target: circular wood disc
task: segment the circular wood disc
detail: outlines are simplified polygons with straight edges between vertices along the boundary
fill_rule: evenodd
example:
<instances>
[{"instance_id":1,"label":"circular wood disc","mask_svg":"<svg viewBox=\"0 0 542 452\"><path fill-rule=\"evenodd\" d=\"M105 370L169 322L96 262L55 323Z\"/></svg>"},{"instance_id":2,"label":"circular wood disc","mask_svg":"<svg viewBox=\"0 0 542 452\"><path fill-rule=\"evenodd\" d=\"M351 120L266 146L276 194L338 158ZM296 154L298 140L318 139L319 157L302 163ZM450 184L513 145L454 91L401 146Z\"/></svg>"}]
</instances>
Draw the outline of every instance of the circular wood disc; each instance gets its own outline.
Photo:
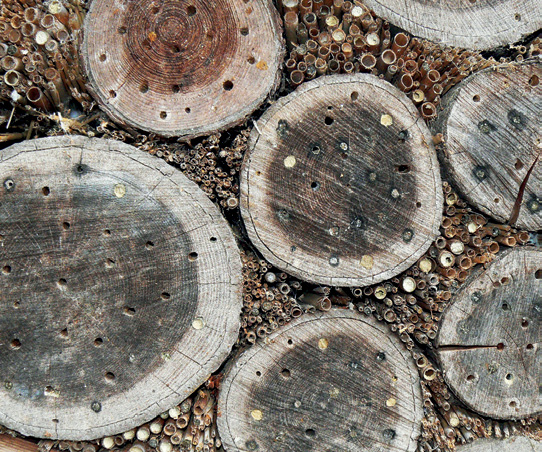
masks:
<instances>
[{"instance_id":1,"label":"circular wood disc","mask_svg":"<svg viewBox=\"0 0 542 452\"><path fill-rule=\"evenodd\" d=\"M233 235L218 210L195 184L163 161L119 142L78 137L58 137L23 142L0 152L0 411L0 424L30 436L78 440L91 439L121 432L146 422L191 394L226 358L237 337L241 304L241 263Z\"/></svg>"},{"instance_id":2,"label":"circular wood disc","mask_svg":"<svg viewBox=\"0 0 542 452\"><path fill-rule=\"evenodd\" d=\"M490 49L514 43L542 28L542 15L539 0L415 0L406 2L402 0L365 0L364 3L378 15L414 35L445 45L478 50Z\"/></svg>"},{"instance_id":3,"label":"circular wood disc","mask_svg":"<svg viewBox=\"0 0 542 452\"><path fill-rule=\"evenodd\" d=\"M259 107L271 91L278 85L283 54L283 44L278 14L271 0L162 0L158 2L151 0L93 0L84 25L84 38L81 55L91 90L105 111L117 122L165 136L197 136L235 125Z\"/></svg>"},{"instance_id":4,"label":"circular wood disc","mask_svg":"<svg viewBox=\"0 0 542 452\"><path fill-rule=\"evenodd\" d=\"M456 447L457 452L542 452L542 442L525 437L517 436L513 436L504 440L492 439L481 439L477 440L472 443Z\"/></svg>"},{"instance_id":5,"label":"circular wood disc","mask_svg":"<svg viewBox=\"0 0 542 452\"><path fill-rule=\"evenodd\" d=\"M227 373L220 392L218 426L225 448L229 451L282 451L303 452L314 450L329 452L378 450L382 452L415 451L423 412L418 374L407 351L386 329L372 318L364 317L352 311L335 309L328 313L308 314L291 322L270 336L268 343L256 345L239 356Z\"/></svg>"},{"instance_id":6,"label":"circular wood disc","mask_svg":"<svg viewBox=\"0 0 542 452\"><path fill-rule=\"evenodd\" d=\"M443 111L434 127L434 131L443 133L446 143L446 149L443 157L444 167L468 201L483 212L501 222L510 221L522 184L526 181L516 225L533 231L542 228L542 161L538 158L542 150L542 119L540 113L542 109L542 62L534 60L520 64L511 64L485 70L470 77L445 97Z\"/></svg>"},{"instance_id":7,"label":"circular wood disc","mask_svg":"<svg viewBox=\"0 0 542 452\"><path fill-rule=\"evenodd\" d=\"M273 105L258 122L252 133L241 176L241 210L249 237L268 261L274 265L300 278L317 283L342 286L360 286L380 282L404 271L426 251L438 233L442 212L442 194L439 168L430 133L411 101L394 86L371 75L357 74L322 77L305 84Z\"/></svg>"},{"instance_id":8,"label":"circular wood disc","mask_svg":"<svg viewBox=\"0 0 542 452\"><path fill-rule=\"evenodd\" d=\"M476 272L455 297L455 301L444 315L437 340L437 352L443 368L447 382L459 398L470 408L486 416L501 419L516 419L542 413L542 399L540 395L542 388L542 348L542 252L531 249L513 249L502 254L485 269Z\"/></svg>"}]
</instances>

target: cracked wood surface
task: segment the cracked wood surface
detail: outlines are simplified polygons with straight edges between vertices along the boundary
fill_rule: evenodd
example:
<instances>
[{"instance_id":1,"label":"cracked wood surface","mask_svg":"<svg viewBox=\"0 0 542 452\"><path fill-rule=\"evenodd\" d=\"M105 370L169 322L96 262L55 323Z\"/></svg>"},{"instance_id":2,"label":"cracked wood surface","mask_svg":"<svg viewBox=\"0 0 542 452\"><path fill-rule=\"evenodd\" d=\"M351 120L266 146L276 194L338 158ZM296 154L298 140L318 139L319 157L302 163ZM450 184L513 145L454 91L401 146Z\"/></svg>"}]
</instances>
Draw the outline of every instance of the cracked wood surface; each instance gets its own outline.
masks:
<instances>
[{"instance_id":1,"label":"cracked wood surface","mask_svg":"<svg viewBox=\"0 0 542 452\"><path fill-rule=\"evenodd\" d=\"M445 146L443 152L439 154L444 172L449 175L464 197L473 205L486 214L503 223L511 222L522 228L532 231L542 229L542 167L539 156L542 151L542 80L542 60L534 59L520 64L514 63L489 68L471 76L444 96L441 112L432 127L433 132L444 134Z\"/></svg>"},{"instance_id":2,"label":"cracked wood surface","mask_svg":"<svg viewBox=\"0 0 542 452\"><path fill-rule=\"evenodd\" d=\"M428 248L438 234L442 213L442 191L439 167L430 132L409 98L390 84L368 74L324 76L304 84L291 94L278 100L261 118L252 132L241 175L241 211L248 236L267 260L277 267L305 280L322 284L344 286L365 286L391 278L410 267Z\"/></svg>"},{"instance_id":3,"label":"cracked wood surface","mask_svg":"<svg viewBox=\"0 0 542 452\"><path fill-rule=\"evenodd\" d=\"M334 309L327 313L307 314L289 323L270 335L266 343L260 343L241 353L227 367L219 398L218 429L227 451L305 452L311 450L325 451L412 452L416 450L423 410L418 373L410 355L396 337L390 335L385 326L355 311L344 309Z\"/></svg>"},{"instance_id":4,"label":"cracked wood surface","mask_svg":"<svg viewBox=\"0 0 542 452\"><path fill-rule=\"evenodd\" d=\"M519 41L524 37L542 28L542 11L539 0L407 0L364 0L364 4L375 11L377 15L400 27L412 34L448 46L452 46L478 50L491 49Z\"/></svg>"},{"instance_id":5,"label":"cracked wood surface","mask_svg":"<svg viewBox=\"0 0 542 452\"><path fill-rule=\"evenodd\" d=\"M223 216L199 188L174 168L163 161L117 141L65 136L28 141L0 151L0 382L0 424L26 435L77 440L92 439L125 431L146 422L189 396L227 357L238 335L241 302L241 261L233 236Z\"/></svg>"},{"instance_id":6,"label":"cracked wood surface","mask_svg":"<svg viewBox=\"0 0 542 452\"><path fill-rule=\"evenodd\" d=\"M542 452L542 442L525 437L515 436L504 440L492 439L482 439L476 440L471 444L459 446L456 448L457 452Z\"/></svg>"},{"instance_id":7,"label":"cracked wood surface","mask_svg":"<svg viewBox=\"0 0 542 452\"><path fill-rule=\"evenodd\" d=\"M436 351L444 372L446 380L456 395L470 408L483 415L499 419L518 419L540 414L542 409L542 251L526 248L517 248L502 253L486 268L475 272L455 296L453 302L444 315L436 342Z\"/></svg>"}]
</instances>

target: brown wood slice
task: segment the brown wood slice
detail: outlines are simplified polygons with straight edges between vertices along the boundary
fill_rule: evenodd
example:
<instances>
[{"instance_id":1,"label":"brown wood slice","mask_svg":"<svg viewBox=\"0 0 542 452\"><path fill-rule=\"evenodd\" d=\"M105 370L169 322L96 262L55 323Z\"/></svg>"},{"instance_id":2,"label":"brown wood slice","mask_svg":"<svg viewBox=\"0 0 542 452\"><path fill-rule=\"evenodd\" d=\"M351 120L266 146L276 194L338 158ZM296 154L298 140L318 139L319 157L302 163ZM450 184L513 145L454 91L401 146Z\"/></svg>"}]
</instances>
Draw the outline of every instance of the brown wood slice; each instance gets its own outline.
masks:
<instances>
[{"instance_id":1,"label":"brown wood slice","mask_svg":"<svg viewBox=\"0 0 542 452\"><path fill-rule=\"evenodd\" d=\"M492 439L479 439L470 444L459 446L456 448L457 452L542 452L542 443L526 437L514 436L504 440Z\"/></svg>"},{"instance_id":2,"label":"brown wood slice","mask_svg":"<svg viewBox=\"0 0 542 452\"><path fill-rule=\"evenodd\" d=\"M517 226L530 230L542 229L542 159L538 158L542 150L542 88L542 61L532 60L521 64L509 64L487 69L470 77L445 96L442 111L433 127L433 131L443 133L446 145L442 158L445 172L449 174L467 200L483 212L501 222L506 222L517 219ZM526 181L520 204L514 209L524 181Z\"/></svg>"},{"instance_id":3,"label":"brown wood slice","mask_svg":"<svg viewBox=\"0 0 542 452\"><path fill-rule=\"evenodd\" d=\"M234 238L222 215L193 182L161 160L120 142L79 137L56 137L24 142L0 151L0 424L24 434L40 437L85 440L114 434L138 426L178 403L195 390L225 360L238 334L241 305L241 262Z\"/></svg>"},{"instance_id":4,"label":"brown wood slice","mask_svg":"<svg viewBox=\"0 0 542 452\"><path fill-rule=\"evenodd\" d=\"M271 335L266 343L257 345L238 356L227 372L220 391L218 426L225 449L229 451L280 451L305 452L310 450L330 452L343 451L391 452L416 450L423 413L418 374L409 353L384 327L373 319L350 310L335 309L327 313L308 314L293 321Z\"/></svg>"},{"instance_id":5,"label":"brown wood slice","mask_svg":"<svg viewBox=\"0 0 542 452\"><path fill-rule=\"evenodd\" d=\"M364 0L364 4L374 10L376 14L414 35L445 45L479 50L490 49L514 43L542 28L542 11L539 0L412 0L408 1L400 0Z\"/></svg>"},{"instance_id":6,"label":"brown wood slice","mask_svg":"<svg viewBox=\"0 0 542 452\"><path fill-rule=\"evenodd\" d=\"M542 251L530 249L513 249L502 254L485 269L476 272L455 297L453 304L445 313L436 342L438 355L444 371L446 380L458 397L470 408L486 416L501 419L517 419L542 413L542 348Z\"/></svg>"},{"instance_id":7,"label":"brown wood slice","mask_svg":"<svg viewBox=\"0 0 542 452\"><path fill-rule=\"evenodd\" d=\"M86 18L81 54L91 90L102 107L116 122L166 136L197 136L235 125L257 109L278 84L283 54L280 20L271 0L166 0L162 1L144 0L93 0Z\"/></svg>"},{"instance_id":8,"label":"brown wood slice","mask_svg":"<svg viewBox=\"0 0 542 452\"><path fill-rule=\"evenodd\" d=\"M241 211L249 237L266 259L276 266L300 278L317 283L342 286L360 286L372 284L392 277L408 268L426 251L438 233L442 212L442 193L439 168L430 133L413 104L404 94L390 84L371 75L358 74L321 77L305 84L273 105L261 118L252 132L241 175Z\"/></svg>"}]
</instances>

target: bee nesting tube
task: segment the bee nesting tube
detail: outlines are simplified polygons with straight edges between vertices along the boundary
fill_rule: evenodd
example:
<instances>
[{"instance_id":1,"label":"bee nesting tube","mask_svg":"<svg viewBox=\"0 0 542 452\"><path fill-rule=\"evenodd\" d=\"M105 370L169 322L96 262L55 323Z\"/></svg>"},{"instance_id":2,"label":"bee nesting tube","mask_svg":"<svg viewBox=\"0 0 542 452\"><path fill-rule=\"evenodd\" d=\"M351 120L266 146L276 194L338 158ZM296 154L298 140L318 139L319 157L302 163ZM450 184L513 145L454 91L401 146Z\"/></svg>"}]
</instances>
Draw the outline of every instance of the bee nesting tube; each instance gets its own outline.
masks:
<instances>
[{"instance_id":1,"label":"bee nesting tube","mask_svg":"<svg viewBox=\"0 0 542 452\"><path fill-rule=\"evenodd\" d=\"M401 273L418 260L437 236L441 220L443 197L438 163L429 131L410 100L396 88L372 75L371 74L328 76L306 83L294 92L276 102L262 117L252 132L241 176L241 211L249 237L266 259L275 266L297 277L316 283L339 286L363 286L380 282Z\"/></svg>"},{"instance_id":2,"label":"bee nesting tube","mask_svg":"<svg viewBox=\"0 0 542 452\"><path fill-rule=\"evenodd\" d=\"M484 213L503 223L508 223L532 231L542 229L542 161L539 157L542 151L542 85L538 82L542 75L542 61L531 60L518 64L509 64L487 69L473 75L451 90L444 98L442 104L443 109L432 127L434 134L442 133L444 139L443 152L439 153L444 171L448 173L468 201Z\"/></svg>"},{"instance_id":3,"label":"bee nesting tube","mask_svg":"<svg viewBox=\"0 0 542 452\"><path fill-rule=\"evenodd\" d=\"M444 314L436 341L436 351L445 374L446 380L459 399L471 409L485 416L500 419L519 419L540 414L542 410L542 403L539 396L542 331L542 252L534 249L514 248L501 254L485 268L473 273L459 292L452 298L452 304Z\"/></svg>"},{"instance_id":4,"label":"bee nesting tube","mask_svg":"<svg viewBox=\"0 0 542 452\"><path fill-rule=\"evenodd\" d=\"M412 34L445 45L480 50L492 49L519 41L524 37L542 28L542 11L538 0L497 0L475 1L450 0L439 2L431 2L424 0L416 0L408 2L401 0L364 0L364 4L373 10L377 15Z\"/></svg>"},{"instance_id":5,"label":"bee nesting tube","mask_svg":"<svg viewBox=\"0 0 542 452\"><path fill-rule=\"evenodd\" d=\"M26 141L0 151L0 270L0 366L4 372L0 389L0 424L26 435L58 439L84 440L105 437L103 447L111 448L124 439L113 435L141 425L175 405L204 382L210 373L220 366L238 337L241 306L241 260L231 230L213 203L181 173L164 162L121 142L69 136ZM137 439L145 441L161 427L162 420L137 429Z\"/></svg>"},{"instance_id":6,"label":"bee nesting tube","mask_svg":"<svg viewBox=\"0 0 542 452\"><path fill-rule=\"evenodd\" d=\"M309 450L366 450L369 444L378 444L378 450L385 452L412 452L416 450L422 413L422 401L418 373L409 354L387 330L373 319L349 310L333 309L327 313L307 314L293 321L270 335L268 344L253 346L228 365L219 396L218 428L225 448L228 452L287 450L294 452L305 452Z\"/></svg>"},{"instance_id":7,"label":"bee nesting tube","mask_svg":"<svg viewBox=\"0 0 542 452\"><path fill-rule=\"evenodd\" d=\"M284 49L279 16L270 0L251 2L240 0L218 0L211 3L203 0L168 0L157 2L146 0L139 1L119 0L113 4L108 0L95 0L90 6L85 23L81 56L90 87L96 99L111 118L123 125L156 133L163 136L182 136L186 138L206 134L238 124L260 106L266 98L278 86Z\"/></svg>"}]
</instances>

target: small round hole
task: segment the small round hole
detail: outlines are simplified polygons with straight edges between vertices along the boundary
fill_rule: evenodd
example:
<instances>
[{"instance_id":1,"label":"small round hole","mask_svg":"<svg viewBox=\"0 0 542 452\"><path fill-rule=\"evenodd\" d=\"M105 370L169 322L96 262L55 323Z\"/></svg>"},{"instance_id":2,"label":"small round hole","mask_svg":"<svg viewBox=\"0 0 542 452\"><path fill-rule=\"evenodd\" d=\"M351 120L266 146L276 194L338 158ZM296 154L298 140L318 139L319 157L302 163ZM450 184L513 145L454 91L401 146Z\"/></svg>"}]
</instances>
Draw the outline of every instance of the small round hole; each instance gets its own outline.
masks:
<instances>
[{"instance_id":1,"label":"small round hole","mask_svg":"<svg viewBox=\"0 0 542 452\"><path fill-rule=\"evenodd\" d=\"M107 268L113 268L116 264L114 260L110 258L107 258L105 262L106 269Z\"/></svg>"},{"instance_id":2,"label":"small round hole","mask_svg":"<svg viewBox=\"0 0 542 452\"><path fill-rule=\"evenodd\" d=\"M145 246L147 250L149 250L153 249L155 245L154 244L152 241L148 241Z\"/></svg>"},{"instance_id":3,"label":"small round hole","mask_svg":"<svg viewBox=\"0 0 542 452\"><path fill-rule=\"evenodd\" d=\"M69 334L68 333L68 329L66 328L62 330L61 329L60 334L61 338L65 338L64 339L68 338Z\"/></svg>"},{"instance_id":4,"label":"small round hole","mask_svg":"<svg viewBox=\"0 0 542 452\"><path fill-rule=\"evenodd\" d=\"M249 34L249 30L248 27L244 27L240 29L240 32L242 36L247 36Z\"/></svg>"},{"instance_id":5,"label":"small round hole","mask_svg":"<svg viewBox=\"0 0 542 452\"><path fill-rule=\"evenodd\" d=\"M515 408L517 405L518 404L514 401L511 401L509 404L509 405L511 408Z\"/></svg>"},{"instance_id":6,"label":"small round hole","mask_svg":"<svg viewBox=\"0 0 542 452\"><path fill-rule=\"evenodd\" d=\"M58 280L57 284L61 287L65 287L67 284L67 280L63 278L62 278Z\"/></svg>"},{"instance_id":7,"label":"small round hole","mask_svg":"<svg viewBox=\"0 0 542 452\"><path fill-rule=\"evenodd\" d=\"M473 97L473 101L476 102L480 102L480 96L478 95L474 95Z\"/></svg>"},{"instance_id":8,"label":"small round hole","mask_svg":"<svg viewBox=\"0 0 542 452\"><path fill-rule=\"evenodd\" d=\"M233 89L233 82L228 80L223 83L223 89L227 91L229 91Z\"/></svg>"},{"instance_id":9,"label":"small round hole","mask_svg":"<svg viewBox=\"0 0 542 452\"><path fill-rule=\"evenodd\" d=\"M524 319L522 321L522 326L523 328L527 328L529 324L528 320Z\"/></svg>"},{"instance_id":10,"label":"small round hole","mask_svg":"<svg viewBox=\"0 0 542 452\"><path fill-rule=\"evenodd\" d=\"M355 91L351 93L351 99L354 103L354 101L358 100L359 96L359 93Z\"/></svg>"},{"instance_id":11,"label":"small round hole","mask_svg":"<svg viewBox=\"0 0 542 452\"><path fill-rule=\"evenodd\" d=\"M114 381L116 377L115 376L112 372L108 372L106 373L105 374L105 380L108 382L112 382Z\"/></svg>"},{"instance_id":12,"label":"small round hole","mask_svg":"<svg viewBox=\"0 0 542 452\"><path fill-rule=\"evenodd\" d=\"M211 237L210 240L212 242L216 242L217 240L217 238L215 237Z\"/></svg>"},{"instance_id":13,"label":"small round hole","mask_svg":"<svg viewBox=\"0 0 542 452\"><path fill-rule=\"evenodd\" d=\"M186 10L189 17L190 16L194 16L197 12L197 10L195 6L191 5L189 5Z\"/></svg>"},{"instance_id":14,"label":"small round hole","mask_svg":"<svg viewBox=\"0 0 542 452\"><path fill-rule=\"evenodd\" d=\"M188 115L189 114L191 113L191 110L188 106L186 109L185 107L185 111Z\"/></svg>"},{"instance_id":15,"label":"small round hole","mask_svg":"<svg viewBox=\"0 0 542 452\"><path fill-rule=\"evenodd\" d=\"M49 187L43 187L42 190L42 194L45 196L49 196L50 192L50 191Z\"/></svg>"},{"instance_id":16,"label":"small round hole","mask_svg":"<svg viewBox=\"0 0 542 452\"><path fill-rule=\"evenodd\" d=\"M292 344L293 346L293 340L292 339L288 339L287 344L291 346Z\"/></svg>"},{"instance_id":17,"label":"small round hole","mask_svg":"<svg viewBox=\"0 0 542 452\"><path fill-rule=\"evenodd\" d=\"M474 375L468 375L467 377L467 381L471 382L474 381L475 377Z\"/></svg>"},{"instance_id":18,"label":"small round hole","mask_svg":"<svg viewBox=\"0 0 542 452\"><path fill-rule=\"evenodd\" d=\"M421 208L422 204L421 202L416 202L416 206L417 208Z\"/></svg>"},{"instance_id":19,"label":"small round hole","mask_svg":"<svg viewBox=\"0 0 542 452\"><path fill-rule=\"evenodd\" d=\"M160 114L160 118L162 119L166 119L167 117L167 112L163 111L161 111Z\"/></svg>"},{"instance_id":20,"label":"small round hole","mask_svg":"<svg viewBox=\"0 0 542 452\"><path fill-rule=\"evenodd\" d=\"M537 86L539 83L539 77L536 75L534 75L530 78L529 83L532 86Z\"/></svg>"},{"instance_id":21,"label":"small round hole","mask_svg":"<svg viewBox=\"0 0 542 452\"><path fill-rule=\"evenodd\" d=\"M188 257L189 261L195 261L198 257L198 253L196 252L193 252L189 253Z\"/></svg>"},{"instance_id":22,"label":"small round hole","mask_svg":"<svg viewBox=\"0 0 542 452\"><path fill-rule=\"evenodd\" d=\"M127 28L123 26L122 26L118 28L118 33L121 34L126 34L127 30Z\"/></svg>"},{"instance_id":23,"label":"small round hole","mask_svg":"<svg viewBox=\"0 0 542 452\"><path fill-rule=\"evenodd\" d=\"M116 91L112 90L110 90L109 93L110 98L116 98L117 96L117 95Z\"/></svg>"},{"instance_id":24,"label":"small round hole","mask_svg":"<svg viewBox=\"0 0 542 452\"><path fill-rule=\"evenodd\" d=\"M521 20L521 16L520 14L516 14L515 13L514 18L516 21L520 21Z\"/></svg>"},{"instance_id":25,"label":"small round hole","mask_svg":"<svg viewBox=\"0 0 542 452\"><path fill-rule=\"evenodd\" d=\"M52 419L52 422L55 423L59 423L59 420L55 418L56 419Z\"/></svg>"},{"instance_id":26,"label":"small round hole","mask_svg":"<svg viewBox=\"0 0 542 452\"><path fill-rule=\"evenodd\" d=\"M101 347L103 344L103 339L99 337L94 340L94 346L97 347Z\"/></svg>"},{"instance_id":27,"label":"small round hole","mask_svg":"<svg viewBox=\"0 0 542 452\"><path fill-rule=\"evenodd\" d=\"M164 300L168 300L172 297L171 296L168 292L163 292L161 295L161 299Z\"/></svg>"},{"instance_id":28,"label":"small round hole","mask_svg":"<svg viewBox=\"0 0 542 452\"><path fill-rule=\"evenodd\" d=\"M320 187L320 186L319 182L315 181L314 180L311 184L311 187L313 191L317 191Z\"/></svg>"},{"instance_id":29,"label":"small round hole","mask_svg":"<svg viewBox=\"0 0 542 452\"><path fill-rule=\"evenodd\" d=\"M334 119L328 116L326 116L324 121L326 125L330 126L331 125L333 124L334 120Z\"/></svg>"},{"instance_id":30,"label":"small round hole","mask_svg":"<svg viewBox=\"0 0 542 452\"><path fill-rule=\"evenodd\" d=\"M151 13L156 14L158 14L160 10L160 8L156 6L153 6L151 9Z\"/></svg>"},{"instance_id":31,"label":"small round hole","mask_svg":"<svg viewBox=\"0 0 542 452\"><path fill-rule=\"evenodd\" d=\"M310 438L314 438L316 435L316 433L314 429L306 429L305 432L306 436Z\"/></svg>"},{"instance_id":32,"label":"small round hole","mask_svg":"<svg viewBox=\"0 0 542 452\"><path fill-rule=\"evenodd\" d=\"M5 266L4 266L2 270L3 274L10 274L12 270L11 266L7 265Z\"/></svg>"},{"instance_id":33,"label":"small round hole","mask_svg":"<svg viewBox=\"0 0 542 452\"><path fill-rule=\"evenodd\" d=\"M145 82L140 85L139 90L142 93L147 93L149 91L149 87L147 83Z\"/></svg>"},{"instance_id":34,"label":"small round hole","mask_svg":"<svg viewBox=\"0 0 542 452\"><path fill-rule=\"evenodd\" d=\"M289 369L283 369L281 372L282 378L283 376L286 380L287 379L291 377L291 371L290 373Z\"/></svg>"},{"instance_id":35,"label":"small round hole","mask_svg":"<svg viewBox=\"0 0 542 452\"><path fill-rule=\"evenodd\" d=\"M411 170L411 169L410 165L402 164L404 165L398 165L395 167L396 171L397 172L403 174L409 173Z\"/></svg>"},{"instance_id":36,"label":"small round hole","mask_svg":"<svg viewBox=\"0 0 542 452\"><path fill-rule=\"evenodd\" d=\"M63 229L67 231L68 230L70 229L70 223L68 222L63 222L63 226L62 224Z\"/></svg>"},{"instance_id":37,"label":"small round hole","mask_svg":"<svg viewBox=\"0 0 542 452\"><path fill-rule=\"evenodd\" d=\"M10 344L11 348L15 350L19 349L21 346L21 342L20 340L16 338L17 339L13 339Z\"/></svg>"},{"instance_id":38,"label":"small round hole","mask_svg":"<svg viewBox=\"0 0 542 452\"><path fill-rule=\"evenodd\" d=\"M509 305L507 303L503 303L501 307L503 309L501 310L508 311L510 309Z\"/></svg>"},{"instance_id":39,"label":"small round hole","mask_svg":"<svg viewBox=\"0 0 542 452\"><path fill-rule=\"evenodd\" d=\"M247 60L248 63L252 65L253 64L255 64L255 58L252 56L250 56Z\"/></svg>"},{"instance_id":40,"label":"small round hole","mask_svg":"<svg viewBox=\"0 0 542 452\"><path fill-rule=\"evenodd\" d=\"M507 381L511 381L513 379L513 375L509 373L505 376L505 377Z\"/></svg>"},{"instance_id":41,"label":"small round hole","mask_svg":"<svg viewBox=\"0 0 542 452\"><path fill-rule=\"evenodd\" d=\"M127 307L125 307L123 311L123 312L125 315L130 317L135 315L136 311L135 308Z\"/></svg>"},{"instance_id":42,"label":"small round hole","mask_svg":"<svg viewBox=\"0 0 542 452\"><path fill-rule=\"evenodd\" d=\"M172 92L175 93L179 93L180 91L180 85L173 85L172 88Z\"/></svg>"},{"instance_id":43,"label":"small round hole","mask_svg":"<svg viewBox=\"0 0 542 452\"><path fill-rule=\"evenodd\" d=\"M256 371L256 376L260 377L262 374L260 371Z\"/></svg>"},{"instance_id":44,"label":"small round hole","mask_svg":"<svg viewBox=\"0 0 542 452\"><path fill-rule=\"evenodd\" d=\"M20 305L20 302L19 301L15 301L13 304L14 309L19 309Z\"/></svg>"},{"instance_id":45,"label":"small round hole","mask_svg":"<svg viewBox=\"0 0 542 452\"><path fill-rule=\"evenodd\" d=\"M106 54L101 54L99 57L99 61L104 62L105 62L107 58Z\"/></svg>"},{"instance_id":46,"label":"small round hole","mask_svg":"<svg viewBox=\"0 0 542 452\"><path fill-rule=\"evenodd\" d=\"M542 279L542 269L538 269L535 273L535 278L538 279Z\"/></svg>"},{"instance_id":47,"label":"small round hole","mask_svg":"<svg viewBox=\"0 0 542 452\"><path fill-rule=\"evenodd\" d=\"M524 165L521 161L522 160L517 159L514 165L515 169L518 170L522 169Z\"/></svg>"},{"instance_id":48,"label":"small round hole","mask_svg":"<svg viewBox=\"0 0 542 452\"><path fill-rule=\"evenodd\" d=\"M498 204L500 201L500 199L499 198L495 198L494 200L495 201L493 202Z\"/></svg>"},{"instance_id":49,"label":"small round hole","mask_svg":"<svg viewBox=\"0 0 542 452\"><path fill-rule=\"evenodd\" d=\"M504 350L505 346L504 343L500 343L497 345L497 349L500 351Z\"/></svg>"},{"instance_id":50,"label":"small round hole","mask_svg":"<svg viewBox=\"0 0 542 452\"><path fill-rule=\"evenodd\" d=\"M172 52L177 54L181 52L181 48L179 46L175 45L173 45L171 49L172 49Z\"/></svg>"},{"instance_id":51,"label":"small round hole","mask_svg":"<svg viewBox=\"0 0 542 452\"><path fill-rule=\"evenodd\" d=\"M527 344L526 349L529 350L533 350L534 347L533 344Z\"/></svg>"}]
</instances>

